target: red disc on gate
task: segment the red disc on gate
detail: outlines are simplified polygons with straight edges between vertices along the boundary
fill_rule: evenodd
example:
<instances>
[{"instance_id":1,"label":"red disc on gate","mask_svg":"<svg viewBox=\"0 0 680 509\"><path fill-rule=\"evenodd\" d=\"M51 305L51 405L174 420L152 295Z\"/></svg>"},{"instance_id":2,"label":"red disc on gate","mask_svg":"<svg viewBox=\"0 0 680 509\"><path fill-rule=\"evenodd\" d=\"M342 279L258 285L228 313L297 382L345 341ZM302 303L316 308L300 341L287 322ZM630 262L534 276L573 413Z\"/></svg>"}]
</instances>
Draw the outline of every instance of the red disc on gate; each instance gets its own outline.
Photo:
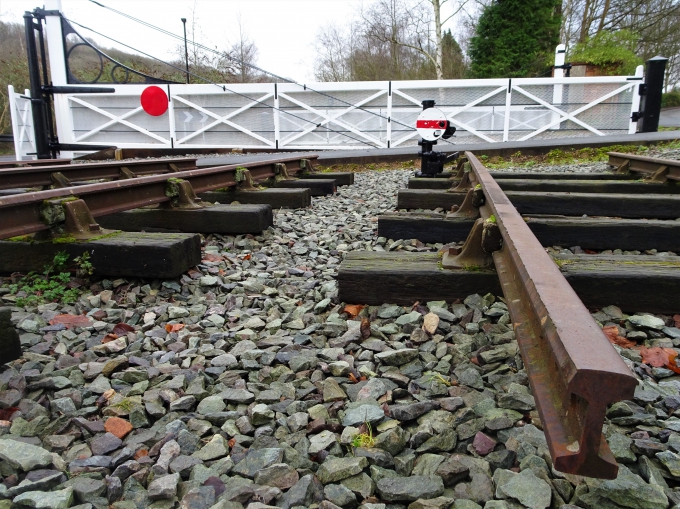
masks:
<instances>
[{"instance_id":1,"label":"red disc on gate","mask_svg":"<svg viewBox=\"0 0 680 509\"><path fill-rule=\"evenodd\" d=\"M157 86L149 86L142 92L140 100L141 101L141 105L145 112L152 116L161 116L168 110L168 97L163 89Z\"/></svg>"},{"instance_id":2,"label":"red disc on gate","mask_svg":"<svg viewBox=\"0 0 680 509\"><path fill-rule=\"evenodd\" d=\"M423 139L430 141L437 140L443 136L448 126L448 121L445 114L441 110L434 108L428 108L421 112L416 122L416 129Z\"/></svg>"}]
</instances>

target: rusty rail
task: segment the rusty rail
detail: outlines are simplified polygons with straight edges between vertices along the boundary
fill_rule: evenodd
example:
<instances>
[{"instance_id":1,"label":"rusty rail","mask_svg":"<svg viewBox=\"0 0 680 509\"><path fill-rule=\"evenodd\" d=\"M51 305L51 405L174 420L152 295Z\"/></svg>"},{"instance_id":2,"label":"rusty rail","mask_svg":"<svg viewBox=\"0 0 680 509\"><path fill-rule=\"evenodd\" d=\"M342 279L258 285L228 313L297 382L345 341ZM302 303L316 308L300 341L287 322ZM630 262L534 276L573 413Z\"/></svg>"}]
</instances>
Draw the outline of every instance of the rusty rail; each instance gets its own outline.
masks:
<instances>
[{"instance_id":1,"label":"rusty rail","mask_svg":"<svg viewBox=\"0 0 680 509\"><path fill-rule=\"evenodd\" d=\"M636 380L595 321L562 275L558 267L542 247L520 215L486 169L472 153L467 152L476 183L480 184L484 194L484 203L479 210L486 221L493 215L502 237L502 248L493 252L493 259L510 313L519 346L530 381L555 468L559 471L586 476L613 479L617 476L618 466L601 431L608 404L633 397Z\"/></svg>"},{"instance_id":2,"label":"rusty rail","mask_svg":"<svg viewBox=\"0 0 680 509\"><path fill-rule=\"evenodd\" d=\"M58 178L63 182L62 176L69 181L86 181L91 180L129 178L139 176L190 170L196 168L196 158L175 158L173 159L162 159L92 163L55 165L0 169L0 189L27 188L41 186L47 186L59 182L52 176L58 173L62 175Z\"/></svg>"},{"instance_id":3,"label":"rusty rail","mask_svg":"<svg viewBox=\"0 0 680 509\"><path fill-rule=\"evenodd\" d=\"M0 161L0 169L11 168L44 166L63 165L71 163L71 159L49 159L37 160L15 161Z\"/></svg>"},{"instance_id":4,"label":"rusty rail","mask_svg":"<svg viewBox=\"0 0 680 509\"><path fill-rule=\"evenodd\" d=\"M141 207L170 201L167 191L167 182L187 181L195 193L238 185L237 169L242 168L248 169L253 179L257 181L277 176L277 165L284 164L290 168L290 173L295 174L304 168L303 160L315 160L318 155L307 155L303 158L297 157L279 158L263 161L230 165L151 176L64 188L18 194L0 198L0 239L23 235L49 229L52 225L46 218L46 208L54 204L58 207L61 200L74 197L84 201L92 216L96 217Z\"/></svg>"},{"instance_id":5,"label":"rusty rail","mask_svg":"<svg viewBox=\"0 0 680 509\"><path fill-rule=\"evenodd\" d=\"M608 165L617 167L617 170L623 173L630 172L641 173L656 181L664 182L669 180L674 181L680 181L680 161L660 158L613 152L608 153L609 158Z\"/></svg>"}]
</instances>

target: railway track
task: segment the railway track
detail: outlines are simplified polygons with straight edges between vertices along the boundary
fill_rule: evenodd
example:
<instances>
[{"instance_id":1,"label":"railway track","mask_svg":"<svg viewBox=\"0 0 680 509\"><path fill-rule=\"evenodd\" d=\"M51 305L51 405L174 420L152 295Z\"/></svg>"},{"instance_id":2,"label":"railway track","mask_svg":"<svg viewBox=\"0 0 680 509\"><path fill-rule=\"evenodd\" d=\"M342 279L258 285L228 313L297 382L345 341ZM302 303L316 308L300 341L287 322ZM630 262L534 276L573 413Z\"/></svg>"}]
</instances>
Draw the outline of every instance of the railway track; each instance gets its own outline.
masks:
<instances>
[{"instance_id":1,"label":"railway track","mask_svg":"<svg viewBox=\"0 0 680 509\"><path fill-rule=\"evenodd\" d=\"M235 440L226 450L237 460L232 473L245 472L253 440L275 449L296 432L314 445L353 426L370 425L364 434L382 445L359 447L341 461L381 461L382 470L395 468L413 492L431 498L445 489L428 485L437 477L459 498L488 501L482 478L492 486L500 481L476 468L488 453L478 438L504 437L498 456L513 461L489 464L507 476L521 475L508 470L521 461L511 443L523 423L534 423L544 431L553 467L560 472L611 480L621 474L621 450L610 451L602 430L614 402L635 410L639 383L587 308L615 304L624 309L677 313L680 263L674 256L547 253L547 246L579 246L588 252L618 249L680 251L672 170L642 170L657 180L641 180L633 165L612 159L613 174L550 174L489 172L470 152L458 178L412 179L408 186L429 196L447 196L453 213L401 212L366 213L365 222L377 224L380 237L414 239L430 243L465 243L437 253L360 251L368 232L350 232L362 213L363 195L330 196L306 211L282 211L277 225L260 236L215 234L216 223L204 219L185 224L173 242L185 250L173 258L169 247L150 256L174 261L173 276L159 276L142 263L151 251L126 255L105 238L105 218L123 214L127 227L133 226L130 209L166 202L184 217L200 211L196 195L206 196L245 181L242 168L248 169L253 182L275 179L284 163L288 175L300 174L309 163L293 157L254 163L178 171L161 168L121 175L120 162L67 180L71 186L0 197L0 234L4 237L63 229L109 257L94 260L94 266L138 263L138 270L99 294L87 295L65 313L87 313L91 322L73 330L91 332L92 338L65 352L57 365L40 373L60 338L47 326L44 339L30 347L27 384L33 391L83 366L88 386L103 383L98 370L114 357L127 360L104 377L117 394L99 410L88 410L93 423L114 416L136 422L131 438L161 417L160 409L128 415L119 411L127 391L143 370L155 387L166 383L168 402L153 399L153 387L143 397L178 415L206 419ZM504 330L504 325L482 317L489 311L507 315L524 362L512 360L508 338L473 352L480 375L476 387L448 356L460 346L454 328L470 334ZM303 482L335 483L326 472L347 445L331 443L308 457L321 466ZM520 385L526 372L538 415L527 406L517 413L488 400L501 396L527 404L528 393L506 393L505 384ZM533 476L533 484L547 490L547 502L581 500L546 469L546 478ZM375 485L370 492L347 482L355 497L391 497L390 477L371 479L360 463L355 477ZM210 414L218 383L248 397L243 402L223 401L229 407ZM129 323L128 346L116 353L117 338L100 339L115 326L113 315ZM451 323L431 334L421 322L424 302ZM14 254L0 256L16 266L34 255L25 250L29 242L0 242ZM56 412L50 438L85 424L76 417ZM59 185L52 176L58 165L33 175L35 186ZM542 461L540 443L532 440L520 463ZM62 392L48 386L40 395L60 409ZM382 452L401 433L408 433L403 451ZM127 248L161 233L118 239ZM272 436L233 423L242 417L238 424L272 425ZM362 406L361 398L375 396L379 416ZM13 323L28 328L35 315L21 312ZM504 302L482 307L486 293L504 296ZM329 415L308 425L308 421L322 405ZM8 324L10 312L0 311L0 337ZM473 295L470 306L454 303L449 313L446 303ZM9 386L0 369L0 402ZM310 406L317 405L299 428L292 428ZM452 446L442 424L460 434ZM152 461L166 442L153 440ZM108 290L116 297L113 307L101 300ZM209 401L188 403L195 390ZM427 209L432 202L413 199L417 209ZM288 500L296 490L285 488L280 500ZM334 221L319 214L325 208L336 214ZM239 491L238 501L247 502L252 494ZM645 433L656 433L649 416ZM333 283L331 266L337 267L337 288ZM441 468L427 464L441 456ZM660 487L650 496L667 497ZM380 184L367 196L381 195ZM199 377L206 389L191 384ZM504 386L496 396L488 388ZM474 463L463 453L474 450ZM277 411L276 421L263 416ZM90 178L109 182L86 183ZM485 416L495 414L492 425Z\"/></svg>"},{"instance_id":2,"label":"railway track","mask_svg":"<svg viewBox=\"0 0 680 509\"><path fill-rule=\"evenodd\" d=\"M304 156L276 157L247 163L197 168L195 158L155 159L77 164L66 164L0 169L0 188L7 191L0 201L0 239L15 238L9 242L0 242L0 272L34 271L47 264L61 246L73 258L88 250L97 259L98 274L119 275L153 274L157 277L173 277L193 266L201 256L196 233L241 234L257 234L273 225L273 208L303 208L311 205L311 196L333 194L338 186L352 184L353 175L345 173L316 174L313 167L316 154ZM187 233L170 238L163 233ZM133 263L136 257L146 261L141 265ZM260 187L262 183L271 184L272 188Z\"/></svg>"},{"instance_id":3,"label":"railway track","mask_svg":"<svg viewBox=\"0 0 680 509\"><path fill-rule=\"evenodd\" d=\"M676 161L611 153L609 164L618 170L609 181L603 174L589 175L538 174L506 176L503 172L490 173L472 153L466 153L468 163L459 165L458 179L411 179L409 185L420 190L399 192L398 208L454 208L449 214L383 214L379 219L379 236L391 239L401 238L444 243L466 240L462 248L446 248L441 259L428 254L376 253L349 253L338 273L340 299L347 302L422 302L463 298L470 293L503 292L539 409L555 467L562 472L613 479L619 470L601 434L606 407L616 401L632 398L636 382L580 299L592 307L613 303L627 309L641 308L663 312L680 310L680 257L613 257L593 255L550 257L543 245L581 246L586 249L680 250L680 200L674 181ZM645 298L650 281L656 292L656 299ZM638 182L640 172L650 179ZM448 191L433 190L448 186Z\"/></svg>"}]
</instances>

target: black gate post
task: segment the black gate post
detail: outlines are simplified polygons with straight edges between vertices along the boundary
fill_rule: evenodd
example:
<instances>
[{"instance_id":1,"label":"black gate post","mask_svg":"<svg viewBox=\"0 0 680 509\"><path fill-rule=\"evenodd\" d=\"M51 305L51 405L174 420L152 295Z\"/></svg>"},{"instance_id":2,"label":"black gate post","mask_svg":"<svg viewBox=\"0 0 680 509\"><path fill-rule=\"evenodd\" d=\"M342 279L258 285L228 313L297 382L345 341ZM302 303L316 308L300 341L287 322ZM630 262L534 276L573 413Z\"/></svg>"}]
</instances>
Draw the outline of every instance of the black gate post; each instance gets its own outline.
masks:
<instances>
[{"instance_id":1,"label":"black gate post","mask_svg":"<svg viewBox=\"0 0 680 509\"><path fill-rule=\"evenodd\" d=\"M664 81L664 74L668 58L657 56L646 61L644 92L641 98L640 110L642 114L640 132L655 132L658 130Z\"/></svg>"},{"instance_id":2,"label":"black gate post","mask_svg":"<svg viewBox=\"0 0 680 509\"><path fill-rule=\"evenodd\" d=\"M37 158L40 159L51 159L49 137L46 115L45 105L42 88L34 28L34 19L33 14L29 12L25 12L24 17L30 85L33 124Z\"/></svg>"}]
</instances>

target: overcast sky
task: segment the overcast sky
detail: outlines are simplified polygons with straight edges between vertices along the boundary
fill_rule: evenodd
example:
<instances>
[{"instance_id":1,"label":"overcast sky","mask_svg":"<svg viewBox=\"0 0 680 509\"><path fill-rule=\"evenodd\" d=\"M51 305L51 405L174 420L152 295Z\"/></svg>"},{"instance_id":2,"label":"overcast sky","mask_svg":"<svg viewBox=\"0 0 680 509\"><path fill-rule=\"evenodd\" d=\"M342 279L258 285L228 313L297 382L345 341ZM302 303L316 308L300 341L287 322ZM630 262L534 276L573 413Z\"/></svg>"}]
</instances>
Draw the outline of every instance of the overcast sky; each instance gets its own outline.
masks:
<instances>
[{"instance_id":1,"label":"overcast sky","mask_svg":"<svg viewBox=\"0 0 680 509\"><path fill-rule=\"evenodd\" d=\"M238 38L236 15L240 12L245 31L255 42L259 50L259 66L274 73L300 81L313 81L314 39L319 27L333 21L342 23L349 20L359 7L362 0L99 0L104 4L177 34L182 35L182 16L190 20L194 5L202 33L198 40L207 45L225 48ZM85 0L62 0L62 10L68 18L162 59L169 59L177 41ZM4 21L22 22L23 12L43 5L44 0L0 0L0 15ZM112 43L77 27L83 36L92 37L105 46L117 46ZM450 8L446 3L443 10ZM364 0L365 5L372 0Z\"/></svg>"}]
</instances>

